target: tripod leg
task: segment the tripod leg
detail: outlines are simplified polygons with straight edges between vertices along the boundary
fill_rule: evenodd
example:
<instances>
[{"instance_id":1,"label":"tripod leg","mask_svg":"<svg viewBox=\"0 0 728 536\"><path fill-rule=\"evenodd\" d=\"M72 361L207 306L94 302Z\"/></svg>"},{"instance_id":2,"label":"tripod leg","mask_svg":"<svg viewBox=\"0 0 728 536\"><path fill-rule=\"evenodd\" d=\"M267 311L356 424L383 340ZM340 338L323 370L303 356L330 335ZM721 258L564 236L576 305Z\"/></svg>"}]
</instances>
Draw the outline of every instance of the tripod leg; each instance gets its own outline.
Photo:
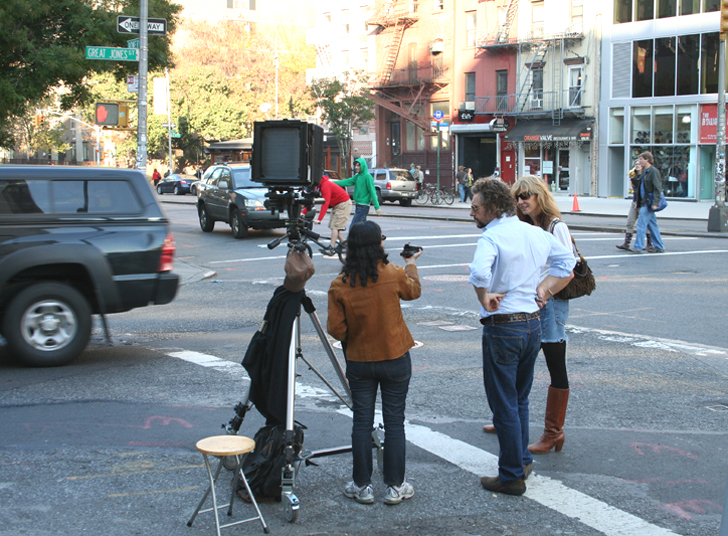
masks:
<instances>
[{"instance_id":1,"label":"tripod leg","mask_svg":"<svg viewBox=\"0 0 728 536\"><path fill-rule=\"evenodd\" d=\"M294 466L294 450L293 446L294 432L295 385L296 379L296 358L300 353L300 311L293 323L288 359L287 406L286 416L285 447L286 460L281 472L281 485L282 493L281 497L288 521L292 523L296 520L300 502L293 491L295 483L296 472Z\"/></svg>"},{"instance_id":2,"label":"tripod leg","mask_svg":"<svg viewBox=\"0 0 728 536\"><path fill-rule=\"evenodd\" d=\"M341 364L338 359L331 344L324 331L317 314L315 311L309 312L309 316L326 351L330 359L336 373L347 394L349 402L343 401L351 408L351 393L347 378Z\"/></svg>"}]
</instances>

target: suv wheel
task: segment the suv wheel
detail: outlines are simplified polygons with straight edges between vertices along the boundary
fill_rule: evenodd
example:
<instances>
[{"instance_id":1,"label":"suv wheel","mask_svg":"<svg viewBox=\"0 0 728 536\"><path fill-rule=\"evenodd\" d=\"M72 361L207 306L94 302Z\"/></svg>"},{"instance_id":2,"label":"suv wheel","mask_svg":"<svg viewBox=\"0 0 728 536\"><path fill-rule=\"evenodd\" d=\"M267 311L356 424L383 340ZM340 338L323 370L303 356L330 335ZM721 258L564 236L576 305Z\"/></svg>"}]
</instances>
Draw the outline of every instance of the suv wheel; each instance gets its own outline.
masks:
<instances>
[{"instance_id":1,"label":"suv wheel","mask_svg":"<svg viewBox=\"0 0 728 536\"><path fill-rule=\"evenodd\" d=\"M232 211L230 219L230 224L234 238L239 239L245 238L248 233L248 228L246 224L242 221L242 217L239 210L235 207Z\"/></svg>"},{"instance_id":2,"label":"suv wheel","mask_svg":"<svg viewBox=\"0 0 728 536\"><path fill-rule=\"evenodd\" d=\"M65 284L50 282L32 284L14 297L4 315L2 331L12 352L24 363L31 366L57 366L67 364L81 353L89 341L91 329L91 309L83 295L75 289Z\"/></svg>"},{"instance_id":3,"label":"suv wheel","mask_svg":"<svg viewBox=\"0 0 728 536\"><path fill-rule=\"evenodd\" d=\"M401 199L399 202L400 205L404 207L410 207L412 204L412 200L410 199Z\"/></svg>"},{"instance_id":4,"label":"suv wheel","mask_svg":"<svg viewBox=\"0 0 728 536\"><path fill-rule=\"evenodd\" d=\"M203 232L210 232L213 230L215 221L210 218L205 206L201 205L198 209L198 213L200 226Z\"/></svg>"},{"instance_id":5,"label":"suv wheel","mask_svg":"<svg viewBox=\"0 0 728 536\"><path fill-rule=\"evenodd\" d=\"M164 194L163 193L161 185L158 185L156 189L157 193L160 195Z\"/></svg>"}]
</instances>

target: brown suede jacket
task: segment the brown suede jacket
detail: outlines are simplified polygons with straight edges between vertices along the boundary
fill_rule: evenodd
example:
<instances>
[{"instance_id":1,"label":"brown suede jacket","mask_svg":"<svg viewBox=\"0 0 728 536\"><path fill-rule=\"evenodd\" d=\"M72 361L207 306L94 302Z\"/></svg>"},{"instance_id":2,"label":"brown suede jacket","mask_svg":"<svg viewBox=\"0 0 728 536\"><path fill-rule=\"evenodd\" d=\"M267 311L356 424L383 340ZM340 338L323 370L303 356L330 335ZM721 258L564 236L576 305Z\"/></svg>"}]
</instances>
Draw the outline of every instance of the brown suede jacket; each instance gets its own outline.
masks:
<instances>
[{"instance_id":1,"label":"brown suede jacket","mask_svg":"<svg viewBox=\"0 0 728 536\"><path fill-rule=\"evenodd\" d=\"M378 278L376 282L368 281L366 286L361 286L357 280L356 286L352 287L349 280L343 282L341 274L332 282L328 294L328 316L327 329L329 334L338 340L347 342L346 359L354 361L381 361L395 359L403 355L414 346L414 341L404 321L399 300L414 300L421 296L421 288L416 265L407 265L404 269L391 263L385 265L380 261L378 267Z\"/></svg>"}]
</instances>

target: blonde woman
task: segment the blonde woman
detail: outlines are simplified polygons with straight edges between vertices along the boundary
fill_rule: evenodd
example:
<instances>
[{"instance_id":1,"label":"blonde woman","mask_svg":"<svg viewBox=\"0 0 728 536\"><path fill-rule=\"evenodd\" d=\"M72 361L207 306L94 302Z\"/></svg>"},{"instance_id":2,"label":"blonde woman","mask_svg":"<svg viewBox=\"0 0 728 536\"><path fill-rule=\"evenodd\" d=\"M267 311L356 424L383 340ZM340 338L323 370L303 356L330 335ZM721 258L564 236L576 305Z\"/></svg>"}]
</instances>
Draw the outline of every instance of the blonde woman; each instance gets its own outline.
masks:
<instances>
[{"instance_id":1,"label":"blonde woman","mask_svg":"<svg viewBox=\"0 0 728 536\"><path fill-rule=\"evenodd\" d=\"M544 433L537 442L528 446L529 451L535 454L544 454L554 448L557 452L561 450L565 439L563 429L569 394L569 386L566 365L566 346L567 338L565 327L569 312L569 302L565 300L557 300L550 291L543 297L546 301L541 303L541 349L544 354L551 379L547 399ZM517 180L510 189L516 199L518 218L553 234L556 239L569 249L573 250L570 233L566 224L560 220L560 212L552 195L543 179L532 175L526 175ZM549 265L542 267L541 281L548 275ZM486 425L484 431L491 433L495 432L494 426Z\"/></svg>"}]
</instances>

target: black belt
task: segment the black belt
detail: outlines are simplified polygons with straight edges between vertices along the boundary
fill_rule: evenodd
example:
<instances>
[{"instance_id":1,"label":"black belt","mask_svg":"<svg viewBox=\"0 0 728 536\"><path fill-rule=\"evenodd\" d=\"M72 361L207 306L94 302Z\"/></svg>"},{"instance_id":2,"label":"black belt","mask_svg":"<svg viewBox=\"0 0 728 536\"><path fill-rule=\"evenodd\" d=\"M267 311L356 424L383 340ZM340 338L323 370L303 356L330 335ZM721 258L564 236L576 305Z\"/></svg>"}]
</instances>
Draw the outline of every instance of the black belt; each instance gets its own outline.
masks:
<instances>
[{"instance_id":1,"label":"black belt","mask_svg":"<svg viewBox=\"0 0 728 536\"><path fill-rule=\"evenodd\" d=\"M525 322L540 317L540 311L532 313L497 314L479 319L482 325L494 324L520 322Z\"/></svg>"}]
</instances>

